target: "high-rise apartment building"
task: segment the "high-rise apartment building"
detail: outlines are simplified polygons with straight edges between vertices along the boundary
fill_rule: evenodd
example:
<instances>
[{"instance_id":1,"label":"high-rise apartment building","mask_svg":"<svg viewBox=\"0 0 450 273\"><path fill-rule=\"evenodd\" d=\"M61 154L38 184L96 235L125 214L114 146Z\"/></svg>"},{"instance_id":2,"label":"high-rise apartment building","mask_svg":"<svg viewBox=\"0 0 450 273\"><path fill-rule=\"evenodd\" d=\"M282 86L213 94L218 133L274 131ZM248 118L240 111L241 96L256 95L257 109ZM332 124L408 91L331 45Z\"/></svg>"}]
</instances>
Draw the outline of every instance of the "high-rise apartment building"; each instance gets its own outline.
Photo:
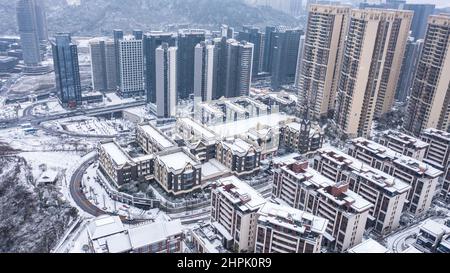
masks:
<instances>
[{"instance_id":1,"label":"high-rise apartment building","mask_svg":"<svg viewBox=\"0 0 450 273\"><path fill-rule=\"evenodd\" d=\"M138 40L142 40L143 38L143 31L138 29L136 29L132 31L132 36L133 34L134 39Z\"/></svg>"},{"instance_id":2,"label":"high-rise apartment building","mask_svg":"<svg viewBox=\"0 0 450 273\"><path fill-rule=\"evenodd\" d=\"M213 92L212 96L213 100L218 99L225 96L225 91L227 78L226 78L228 58L227 59L228 54L227 47L227 39L224 37L218 38L213 39L214 51L214 62L213 67L214 65L213 78Z\"/></svg>"},{"instance_id":3,"label":"high-rise apartment building","mask_svg":"<svg viewBox=\"0 0 450 273\"><path fill-rule=\"evenodd\" d=\"M429 17L428 22L428 27L423 47L417 68L404 124L404 129L417 137L424 129L431 128L446 131L450 128L450 26L450 15L434 15Z\"/></svg>"},{"instance_id":4,"label":"high-rise apartment building","mask_svg":"<svg viewBox=\"0 0 450 273\"><path fill-rule=\"evenodd\" d=\"M264 39L265 39L264 45L263 62L263 71L266 72L270 72L271 70L272 65L273 45L273 39L274 33L281 27L267 26L265 29Z\"/></svg>"},{"instance_id":5,"label":"high-rise apartment building","mask_svg":"<svg viewBox=\"0 0 450 273\"><path fill-rule=\"evenodd\" d=\"M257 211L267 202L258 192L251 187L234 176L220 179L212 185L211 198L211 219L212 223L223 237L233 242L232 247L235 252L252 252L255 247L255 236L257 220Z\"/></svg>"},{"instance_id":6,"label":"high-rise apartment building","mask_svg":"<svg viewBox=\"0 0 450 273\"><path fill-rule=\"evenodd\" d=\"M128 36L118 41L119 45L120 84L119 93L121 97L126 98L140 96L144 96L144 72L143 45L143 41L134 39L132 36Z\"/></svg>"},{"instance_id":7,"label":"high-rise apartment building","mask_svg":"<svg viewBox=\"0 0 450 273\"><path fill-rule=\"evenodd\" d=\"M297 90L300 83L300 77L303 59L303 54L305 45L305 41L306 35L302 35L300 38L299 45L299 50L297 58L297 64L296 69L295 80L294 84L297 88Z\"/></svg>"},{"instance_id":8,"label":"high-rise apartment building","mask_svg":"<svg viewBox=\"0 0 450 273\"><path fill-rule=\"evenodd\" d=\"M155 53L157 48L163 43L167 43L170 47L174 47L176 44L176 37L173 33L157 31L152 31L144 35L143 42L144 49L145 71L145 87L147 94L147 102L156 103L156 78Z\"/></svg>"},{"instance_id":9,"label":"high-rise apartment building","mask_svg":"<svg viewBox=\"0 0 450 273\"><path fill-rule=\"evenodd\" d=\"M117 86L117 71L116 66L115 45L113 40L107 40L95 39L90 41L89 45L90 47L91 65L91 69L93 89L99 91L116 90Z\"/></svg>"},{"instance_id":10,"label":"high-rise apartment building","mask_svg":"<svg viewBox=\"0 0 450 273\"><path fill-rule=\"evenodd\" d=\"M23 56L24 62L26 66L38 66L41 60L40 49L40 33L43 32L42 27L38 26L38 21L43 22L46 20L43 17L43 9L36 0L18 0L16 6L18 29L20 36L21 44L23 52Z\"/></svg>"},{"instance_id":11,"label":"high-rise apartment building","mask_svg":"<svg viewBox=\"0 0 450 273\"><path fill-rule=\"evenodd\" d=\"M228 98L249 95L252 75L253 55L253 51L254 45L251 43L243 41L239 42L233 39L228 39L226 48L227 52L227 57L226 74L221 76L226 76L225 88L225 92L224 96Z\"/></svg>"},{"instance_id":12,"label":"high-rise apartment building","mask_svg":"<svg viewBox=\"0 0 450 273\"><path fill-rule=\"evenodd\" d=\"M314 159L314 169L326 177L336 182L349 182L349 190L355 192L374 205L370 210L370 216L368 222L368 227L373 227L375 232L381 234L385 234L399 227L400 223L400 219L406 200L407 195L411 188L408 184L381 171L364 164L360 161L336 149L331 149L325 148L320 150Z\"/></svg>"},{"instance_id":13,"label":"high-rise apartment building","mask_svg":"<svg viewBox=\"0 0 450 273\"><path fill-rule=\"evenodd\" d=\"M273 34L272 47L271 51L272 55L272 64L270 72L271 74L271 84L273 89L277 89L285 84L290 84L294 83L296 74L297 62L299 50L300 38L303 34L303 31L299 30L286 30L282 31L279 31Z\"/></svg>"},{"instance_id":14,"label":"high-rise apartment building","mask_svg":"<svg viewBox=\"0 0 450 273\"><path fill-rule=\"evenodd\" d=\"M182 99L188 99L190 95L194 93L194 54L196 45L205 40L206 30L187 29L189 30L180 30L178 34L177 44L178 50L178 55L177 59L178 65L177 87L178 97Z\"/></svg>"},{"instance_id":15,"label":"high-rise apartment building","mask_svg":"<svg viewBox=\"0 0 450 273\"><path fill-rule=\"evenodd\" d=\"M309 108L311 118L318 119L321 117L325 117L333 110L336 96L341 66L345 38L347 33L350 11L350 7L344 6L320 5L314 4L309 6L309 15L303 51L303 56L297 73L299 96L301 106Z\"/></svg>"},{"instance_id":16,"label":"high-rise apartment building","mask_svg":"<svg viewBox=\"0 0 450 273\"><path fill-rule=\"evenodd\" d=\"M352 139L348 154L366 164L381 171L405 182L411 186L410 190L407 197L408 202L404 208L413 214L418 215L426 213L430 208L432 200L435 194L438 181L443 172L438 170L431 166L413 158L396 152L382 145L363 138Z\"/></svg>"},{"instance_id":17,"label":"high-rise apartment building","mask_svg":"<svg viewBox=\"0 0 450 273\"><path fill-rule=\"evenodd\" d=\"M38 38L41 43L41 44L45 44L48 40L48 33L47 24L46 13L45 0L35 0L36 24L37 23Z\"/></svg>"},{"instance_id":18,"label":"high-rise apartment building","mask_svg":"<svg viewBox=\"0 0 450 273\"><path fill-rule=\"evenodd\" d=\"M323 238L328 224L328 220L303 211L286 206L267 202L261 208L257 213L255 253L320 253Z\"/></svg>"},{"instance_id":19,"label":"high-rise apartment building","mask_svg":"<svg viewBox=\"0 0 450 273\"><path fill-rule=\"evenodd\" d=\"M116 62L116 67L117 83L117 89L120 88L120 82L121 78L120 73L120 46L119 41L123 39L124 35L123 31L119 29L114 29L113 32L113 38L115 46Z\"/></svg>"},{"instance_id":20,"label":"high-rise apartment building","mask_svg":"<svg viewBox=\"0 0 450 273\"><path fill-rule=\"evenodd\" d=\"M246 41L254 44L252 77L257 77L262 68L262 63L264 36L262 32L260 32L259 28L248 26L243 26L243 30L238 34L237 40L242 41Z\"/></svg>"},{"instance_id":21,"label":"high-rise apartment building","mask_svg":"<svg viewBox=\"0 0 450 273\"><path fill-rule=\"evenodd\" d=\"M427 27L427 23L428 17L434 13L435 8L435 4L426 4L422 3L422 4L408 3L401 5L401 9L414 11L414 14L411 26L411 36L416 40L420 39L424 39Z\"/></svg>"},{"instance_id":22,"label":"high-rise apartment building","mask_svg":"<svg viewBox=\"0 0 450 273\"><path fill-rule=\"evenodd\" d=\"M426 154L429 148L429 144L419 139L401 132L393 130L388 130L384 132L383 131L378 141L382 145L386 147L391 149L396 152L406 156L411 157L420 161L423 161Z\"/></svg>"},{"instance_id":23,"label":"high-rise apartment building","mask_svg":"<svg viewBox=\"0 0 450 273\"><path fill-rule=\"evenodd\" d=\"M155 50L156 79L156 94L157 114L158 118L166 118L175 117L176 113L177 91L177 47L169 47L168 43L164 43Z\"/></svg>"},{"instance_id":24,"label":"high-rise apartment building","mask_svg":"<svg viewBox=\"0 0 450 273\"><path fill-rule=\"evenodd\" d=\"M407 40L413 12L392 10L369 9L367 10L351 10L350 14L348 36L345 44L337 96L334 120L341 133L350 137L363 136L370 136L373 118L384 114L391 110L393 104Z\"/></svg>"},{"instance_id":25,"label":"high-rise apartment building","mask_svg":"<svg viewBox=\"0 0 450 273\"><path fill-rule=\"evenodd\" d=\"M208 44L201 42L195 48L194 73L194 98L195 104L199 102L208 101L212 100L213 85L214 77L214 45Z\"/></svg>"},{"instance_id":26,"label":"high-rise apartment building","mask_svg":"<svg viewBox=\"0 0 450 273\"><path fill-rule=\"evenodd\" d=\"M304 162L286 161L281 163L279 168L275 169L274 174L272 197L290 206L313 214L328 220L328 225L324 234L324 242L323 244L334 250L343 251L361 242L362 240L370 210L373 206L370 202L354 192L348 189L348 182L337 183L322 175L308 166L308 162Z\"/></svg>"},{"instance_id":27,"label":"high-rise apartment building","mask_svg":"<svg viewBox=\"0 0 450 273\"><path fill-rule=\"evenodd\" d=\"M214 39L205 43L201 43L195 48L194 73L194 89L197 93L193 95L206 101L210 95L213 100L223 97L229 98L248 95L250 91L251 80L252 76L253 56L254 44L244 41L239 42L233 39L227 39L223 37Z\"/></svg>"},{"instance_id":28,"label":"high-rise apartment building","mask_svg":"<svg viewBox=\"0 0 450 273\"><path fill-rule=\"evenodd\" d=\"M423 131L420 136L421 140L430 145L424 157L424 162L425 162L443 171L446 169L450 162L450 133L432 128L430 128Z\"/></svg>"},{"instance_id":29,"label":"high-rise apartment building","mask_svg":"<svg viewBox=\"0 0 450 273\"><path fill-rule=\"evenodd\" d=\"M55 40L52 44L53 59L57 94L60 101L64 108L65 107L74 108L82 104L81 86L79 68L77 46L72 43L70 34L60 33L55 36Z\"/></svg>"},{"instance_id":30,"label":"high-rise apartment building","mask_svg":"<svg viewBox=\"0 0 450 273\"><path fill-rule=\"evenodd\" d=\"M403 62L396 93L396 100L403 102L406 102L408 97L411 95L411 90L413 85L415 74L423 45L423 39L416 40L415 41L413 37L409 37L406 47Z\"/></svg>"}]
</instances>

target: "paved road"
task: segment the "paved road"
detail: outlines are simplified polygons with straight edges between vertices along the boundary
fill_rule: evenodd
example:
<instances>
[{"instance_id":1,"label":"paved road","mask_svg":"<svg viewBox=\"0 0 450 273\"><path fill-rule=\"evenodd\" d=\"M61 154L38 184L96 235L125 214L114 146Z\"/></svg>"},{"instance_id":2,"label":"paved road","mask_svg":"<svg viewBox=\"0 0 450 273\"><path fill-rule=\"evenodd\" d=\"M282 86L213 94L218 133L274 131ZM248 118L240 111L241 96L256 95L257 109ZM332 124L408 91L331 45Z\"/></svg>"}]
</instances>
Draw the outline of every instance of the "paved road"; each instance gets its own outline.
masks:
<instances>
[{"instance_id":1,"label":"paved road","mask_svg":"<svg viewBox=\"0 0 450 273\"><path fill-rule=\"evenodd\" d=\"M45 116L31 116L31 108L27 108L24 116L18 119L12 120L0 120L0 123L4 124L5 128L9 128L16 127L22 123L30 123L34 126L37 126L44 122L67 118L82 116L88 116L104 114L122 110L129 108L141 106L145 105L147 103L144 101L136 101L134 102L126 103L118 105L106 106L93 109L81 109L69 112L56 114Z\"/></svg>"},{"instance_id":2,"label":"paved road","mask_svg":"<svg viewBox=\"0 0 450 273\"><path fill-rule=\"evenodd\" d=\"M80 208L85 212L96 217L107 213L98 208L94 205L89 202L82 190L81 184L83 176L90 164L88 163L96 156L92 156L79 167L74 173L71 178L70 185L70 193L73 199L79 208Z\"/></svg>"}]
</instances>

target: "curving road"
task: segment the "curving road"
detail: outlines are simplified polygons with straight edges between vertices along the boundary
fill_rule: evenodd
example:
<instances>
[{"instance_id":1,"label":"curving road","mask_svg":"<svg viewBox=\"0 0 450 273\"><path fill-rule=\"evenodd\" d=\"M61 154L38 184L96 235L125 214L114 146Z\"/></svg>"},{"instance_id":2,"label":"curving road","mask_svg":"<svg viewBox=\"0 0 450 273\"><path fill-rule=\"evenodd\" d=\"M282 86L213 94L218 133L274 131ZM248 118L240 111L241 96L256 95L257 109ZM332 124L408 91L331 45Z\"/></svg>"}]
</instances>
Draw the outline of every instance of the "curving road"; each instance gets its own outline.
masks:
<instances>
[{"instance_id":1,"label":"curving road","mask_svg":"<svg viewBox=\"0 0 450 273\"><path fill-rule=\"evenodd\" d=\"M81 165L74 173L71 178L70 183L70 193L73 199L77 206L87 213L96 217L104 214L108 214L89 202L82 190L81 184L83 176L85 172L88 168L90 166L89 162L97 156L92 156Z\"/></svg>"}]
</instances>

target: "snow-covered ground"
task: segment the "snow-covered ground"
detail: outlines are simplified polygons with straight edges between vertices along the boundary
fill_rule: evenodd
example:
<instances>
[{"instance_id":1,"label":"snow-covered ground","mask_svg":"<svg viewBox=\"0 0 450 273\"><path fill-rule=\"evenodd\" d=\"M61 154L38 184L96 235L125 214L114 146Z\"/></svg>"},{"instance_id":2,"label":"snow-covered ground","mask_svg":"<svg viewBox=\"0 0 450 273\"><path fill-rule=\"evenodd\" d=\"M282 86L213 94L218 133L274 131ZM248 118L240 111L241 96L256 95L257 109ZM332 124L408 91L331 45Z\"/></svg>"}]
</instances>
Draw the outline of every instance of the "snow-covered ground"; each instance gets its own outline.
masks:
<instances>
[{"instance_id":1,"label":"snow-covered ground","mask_svg":"<svg viewBox=\"0 0 450 273\"><path fill-rule=\"evenodd\" d=\"M23 115L24 109L32 104L31 102L27 102L25 103L20 103L5 105L1 105L0 103L0 120L5 119L13 119L23 117Z\"/></svg>"},{"instance_id":2,"label":"snow-covered ground","mask_svg":"<svg viewBox=\"0 0 450 273\"><path fill-rule=\"evenodd\" d=\"M17 155L25 158L30 167L32 167L32 172L34 179L39 178L43 171L41 170L40 166L45 163L47 170L51 170L56 171L60 173L72 168L81 158L81 154L76 152L24 152ZM70 176L67 177L67 183L69 182Z\"/></svg>"},{"instance_id":3,"label":"snow-covered ground","mask_svg":"<svg viewBox=\"0 0 450 273\"><path fill-rule=\"evenodd\" d=\"M24 151L53 151L84 150L93 149L97 143L89 141L85 139L82 140L78 138L70 138L64 135L58 137L49 135L47 133L40 130L33 134L28 134L21 128L13 128L9 129L0 130L0 142L8 143L12 148Z\"/></svg>"},{"instance_id":4,"label":"snow-covered ground","mask_svg":"<svg viewBox=\"0 0 450 273\"><path fill-rule=\"evenodd\" d=\"M18 93L23 93L27 94L31 92L29 91L34 91L42 89L50 88L54 87L55 83L55 80L54 73L47 73L49 74L39 75L24 75L17 81L11 86L11 92Z\"/></svg>"},{"instance_id":5,"label":"snow-covered ground","mask_svg":"<svg viewBox=\"0 0 450 273\"><path fill-rule=\"evenodd\" d=\"M65 113L67 110L63 108L57 99L52 99L46 102L47 103L40 104L33 108L32 114L38 116L43 116L53 114Z\"/></svg>"}]
</instances>

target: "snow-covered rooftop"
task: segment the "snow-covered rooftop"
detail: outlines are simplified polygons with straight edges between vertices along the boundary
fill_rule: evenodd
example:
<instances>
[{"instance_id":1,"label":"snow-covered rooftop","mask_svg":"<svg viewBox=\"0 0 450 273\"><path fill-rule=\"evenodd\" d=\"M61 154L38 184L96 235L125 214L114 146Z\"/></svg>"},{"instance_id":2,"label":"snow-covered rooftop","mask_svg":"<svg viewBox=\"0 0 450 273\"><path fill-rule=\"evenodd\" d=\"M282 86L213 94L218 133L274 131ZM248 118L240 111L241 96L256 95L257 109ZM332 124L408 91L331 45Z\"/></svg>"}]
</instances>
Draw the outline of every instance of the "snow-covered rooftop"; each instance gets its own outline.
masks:
<instances>
[{"instance_id":1,"label":"snow-covered rooftop","mask_svg":"<svg viewBox=\"0 0 450 273\"><path fill-rule=\"evenodd\" d=\"M429 144L419 139L401 132L393 130L388 130L384 132L383 133L384 137L390 139L394 140L403 144L406 146L410 146L414 147L418 149L422 149L427 147L430 145Z\"/></svg>"},{"instance_id":2,"label":"snow-covered rooftop","mask_svg":"<svg viewBox=\"0 0 450 273\"><path fill-rule=\"evenodd\" d=\"M363 149L367 150L381 158L385 158L391 160L397 164L402 166L420 175L424 174L432 177L436 177L442 175L441 171L431 166L411 157L398 153L393 150L373 141L368 140L364 138L357 138L351 141L354 145Z\"/></svg>"},{"instance_id":3,"label":"snow-covered rooftop","mask_svg":"<svg viewBox=\"0 0 450 273\"><path fill-rule=\"evenodd\" d=\"M189 163L194 166L198 165L200 163L196 161L192 158L192 157L188 155L184 149L180 149L169 153L158 155L159 160L167 167L176 170L184 169L187 164Z\"/></svg>"},{"instance_id":4,"label":"snow-covered rooftop","mask_svg":"<svg viewBox=\"0 0 450 273\"><path fill-rule=\"evenodd\" d=\"M342 192L342 194L338 196L334 196L334 195L327 191L327 189L319 189L318 192L325 196L330 200L331 200L335 203L337 207L339 206L344 207L349 206L357 212L362 212L370 209L373 205L372 203L368 201L358 194L350 190L345 190L347 191Z\"/></svg>"},{"instance_id":5,"label":"snow-covered rooftop","mask_svg":"<svg viewBox=\"0 0 450 273\"><path fill-rule=\"evenodd\" d=\"M441 139L445 141L450 142L450 133L440 130L438 130L433 128L429 128L425 130L424 130L422 134L423 135L430 135Z\"/></svg>"},{"instance_id":6,"label":"snow-covered rooftop","mask_svg":"<svg viewBox=\"0 0 450 273\"><path fill-rule=\"evenodd\" d=\"M165 240L168 238L182 233L183 228L180 220L179 219L168 222L156 222L130 228L128 232L132 248L136 249L152 244Z\"/></svg>"},{"instance_id":7,"label":"snow-covered rooftop","mask_svg":"<svg viewBox=\"0 0 450 273\"><path fill-rule=\"evenodd\" d=\"M334 148L329 147L318 150L318 154L323 157L339 165L345 165L349 167L352 172L374 183L387 191L393 193L397 192L401 193L405 192L410 189L410 186L406 183L387 174L377 169L373 168L350 156L341 151Z\"/></svg>"},{"instance_id":8,"label":"snow-covered rooftop","mask_svg":"<svg viewBox=\"0 0 450 273\"><path fill-rule=\"evenodd\" d=\"M224 178L218 180L216 185L218 186L217 190L233 204L237 205L241 211L245 212L250 211L254 211L263 205L267 201L256 190L235 176L232 176Z\"/></svg>"},{"instance_id":9,"label":"snow-covered rooftop","mask_svg":"<svg viewBox=\"0 0 450 273\"><path fill-rule=\"evenodd\" d=\"M95 240L103 237L108 236L125 231L125 228L122 223L119 216L102 215L98 217L88 225L88 233L91 240Z\"/></svg>"},{"instance_id":10,"label":"snow-covered rooftop","mask_svg":"<svg viewBox=\"0 0 450 273\"><path fill-rule=\"evenodd\" d=\"M369 239L348 250L349 253L360 253L364 254L373 253L389 253L389 250L385 247L376 241L372 239Z\"/></svg>"},{"instance_id":11,"label":"snow-covered rooftop","mask_svg":"<svg viewBox=\"0 0 450 273\"><path fill-rule=\"evenodd\" d=\"M202 181L208 180L217 177L219 177L226 174L230 172L230 170L225 166L221 163L215 159L210 159L209 161L203 164L202 165L202 171L201 173L202 177Z\"/></svg>"},{"instance_id":12,"label":"snow-covered rooftop","mask_svg":"<svg viewBox=\"0 0 450 273\"><path fill-rule=\"evenodd\" d=\"M215 134L211 131L207 129L200 124L193 120L189 118L181 118L180 121L188 126L194 130L199 134L206 138L215 138Z\"/></svg>"},{"instance_id":13,"label":"snow-covered rooftop","mask_svg":"<svg viewBox=\"0 0 450 273\"><path fill-rule=\"evenodd\" d=\"M113 161L119 166L124 164L128 162L129 161L129 157L128 156L116 143L112 141L113 142L102 143L101 145L107 154L109 154Z\"/></svg>"},{"instance_id":14,"label":"snow-covered rooftop","mask_svg":"<svg viewBox=\"0 0 450 273\"><path fill-rule=\"evenodd\" d=\"M266 221L274 224L280 226L303 233L307 232L308 228L313 232L320 234L324 234L328 224L328 220L314 215L288 206L276 204L268 202L262 206L258 212L259 217L257 221Z\"/></svg>"},{"instance_id":15,"label":"snow-covered rooftop","mask_svg":"<svg viewBox=\"0 0 450 273\"><path fill-rule=\"evenodd\" d=\"M152 126L147 124L140 126L143 131L150 137L155 141L163 148L170 148L175 146L175 144L165 135L160 131L156 129Z\"/></svg>"},{"instance_id":16,"label":"snow-covered rooftop","mask_svg":"<svg viewBox=\"0 0 450 273\"><path fill-rule=\"evenodd\" d=\"M235 136L243 134L247 132L251 129L259 126L276 127L280 126L282 124L294 119L294 117L281 113L272 113L272 114L255 117L222 124L209 127L209 129L215 132L218 136L223 137L228 137Z\"/></svg>"},{"instance_id":17,"label":"snow-covered rooftop","mask_svg":"<svg viewBox=\"0 0 450 273\"><path fill-rule=\"evenodd\" d=\"M421 227L421 230L426 231L426 232L435 236L437 236L436 237L446 233L450 233L450 228L442 224L430 219L429 219L423 223Z\"/></svg>"},{"instance_id":18,"label":"snow-covered rooftop","mask_svg":"<svg viewBox=\"0 0 450 273\"><path fill-rule=\"evenodd\" d=\"M214 227L210 224L205 224L207 225L202 225L195 227L192 231L196 239L202 243L204 248L205 248L207 253L225 253L229 252L224 248L222 243L222 239L220 235L214 232Z\"/></svg>"},{"instance_id":19,"label":"snow-covered rooftop","mask_svg":"<svg viewBox=\"0 0 450 273\"><path fill-rule=\"evenodd\" d=\"M231 141L232 142L225 141L224 140L223 145L229 148L235 154L245 155L247 153L253 148L253 146L240 138L238 138Z\"/></svg>"}]
</instances>

